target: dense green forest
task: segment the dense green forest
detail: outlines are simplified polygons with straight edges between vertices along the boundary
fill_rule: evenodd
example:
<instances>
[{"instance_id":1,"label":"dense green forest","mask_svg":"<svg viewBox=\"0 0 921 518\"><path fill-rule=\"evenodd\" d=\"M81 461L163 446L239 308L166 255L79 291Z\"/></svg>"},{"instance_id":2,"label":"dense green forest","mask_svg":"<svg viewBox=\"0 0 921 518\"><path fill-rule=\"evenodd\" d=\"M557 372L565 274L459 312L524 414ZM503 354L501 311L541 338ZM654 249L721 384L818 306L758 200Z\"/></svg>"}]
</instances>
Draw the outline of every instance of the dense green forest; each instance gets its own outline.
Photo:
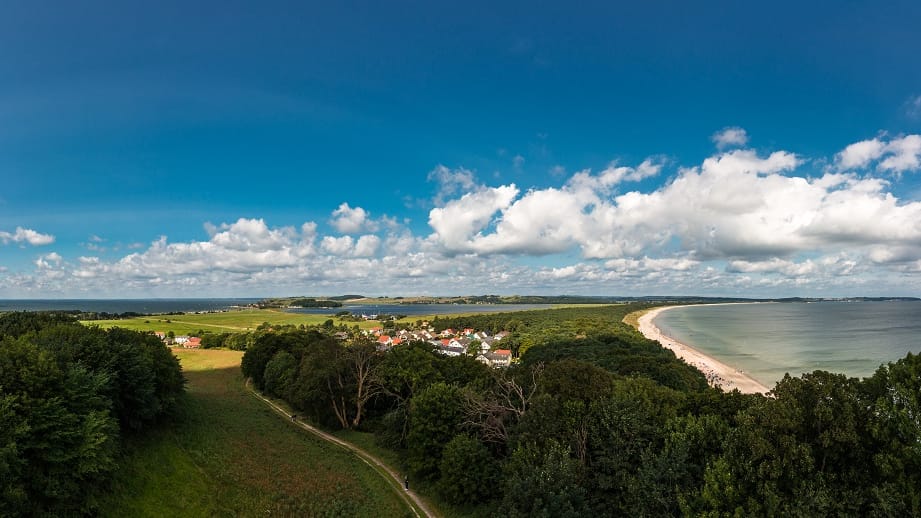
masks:
<instances>
[{"instance_id":1,"label":"dense green forest","mask_svg":"<svg viewBox=\"0 0 921 518\"><path fill-rule=\"evenodd\" d=\"M259 389L283 399L309 419L333 428L359 428L373 432L379 444L399 453L414 482L435 492L460 513L489 516L776 516L780 515L919 516L921 507L921 357L914 355L881 367L872 377L861 380L821 371L781 380L769 396L725 393L707 386L701 374L621 322L624 314L644 306L630 305L601 308L565 309L438 319L435 326L510 331L521 361L507 370L492 370L468 357L447 357L434 353L427 343L411 343L380 354L370 343L343 344L318 330L290 330L253 336L241 368Z\"/></svg>"},{"instance_id":2,"label":"dense green forest","mask_svg":"<svg viewBox=\"0 0 921 518\"><path fill-rule=\"evenodd\" d=\"M97 496L104 490L117 464L122 436L142 433L152 424L172 412L184 390L184 380L177 360L161 341L152 335L115 328L107 331L81 325L71 315L46 313L11 313L0 316L0 516L65 516L93 514Z\"/></svg>"},{"instance_id":3,"label":"dense green forest","mask_svg":"<svg viewBox=\"0 0 921 518\"><path fill-rule=\"evenodd\" d=\"M621 321L626 314L648 305L630 305L501 313L433 319L436 329L468 327L491 332L511 331L501 343L519 358L509 369L491 369L469 357L448 357L435 353L428 343L409 343L383 353L357 335L345 342L331 336L341 328L265 325L250 333L205 335L211 346L244 349L242 372L262 391L287 401L302 417L332 429L355 429L372 432L378 444L397 453L413 484L452 507L452 514L480 516L735 516L818 515L921 516L921 356L911 354L862 380L822 371L782 379L767 397L710 389L701 374ZM122 437L143 432L174 409L184 383L175 357L151 334L81 326L66 314L11 313L0 317L0 515L89 515L117 464Z\"/></svg>"},{"instance_id":4,"label":"dense green forest","mask_svg":"<svg viewBox=\"0 0 921 518\"><path fill-rule=\"evenodd\" d=\"M291 307L314 308L334 308L341 307L342 303L338 301L330 299L318 299L306 297L291 297L287 298L278 298L264 299L255 305L260 308L282 308Z\"/></svg>"}]
</instances>

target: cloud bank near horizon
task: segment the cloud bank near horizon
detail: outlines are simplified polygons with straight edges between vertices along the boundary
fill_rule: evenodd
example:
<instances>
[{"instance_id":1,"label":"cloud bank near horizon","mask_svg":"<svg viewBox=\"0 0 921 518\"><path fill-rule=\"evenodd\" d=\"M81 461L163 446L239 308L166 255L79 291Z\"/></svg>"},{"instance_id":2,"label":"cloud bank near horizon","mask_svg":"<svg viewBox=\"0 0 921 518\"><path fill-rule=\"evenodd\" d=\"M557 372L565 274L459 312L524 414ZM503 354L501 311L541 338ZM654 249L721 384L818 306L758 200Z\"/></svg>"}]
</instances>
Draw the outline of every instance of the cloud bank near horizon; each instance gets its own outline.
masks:
<instances>
[{"instance_id":1,"label":"cloud bank near horizon","mask_svg":"<svg viewBox=\"0 0 921 518\"><path fill-rule=\"evenodd\" d=\"M921 286L921 202L895 195L901 177L921 171L921 135L881 136L847 145L832 157L808 157L784 150L762 152L747 146L750 138L743 128L729 127L711 136L718 151L695 166L674 166L664 157L650 157L635 165L613 163L599 171L583 170L559 179L559 186L527 189L514 184L486 185L469 169L437 166L428 176L435 185L427 232L413 231L407 223L343 202L323 222L307 221L295 226L274 226L258 217L217 224L205 223L206 240L172 243L165 235L139 251L116 258L93 255L66 257L53 249L37 254L31 270L15 271L0 264L0 293L9 296L222 296L290 293L445 294L492 293L679 294L762 295L916 293ZM18 226L13 232L0 231L0 244L50 247L56 241L52 235ZM644 180L665 177L661 186L643 189ZM96 237L100 229L88 229Z\"/></svg>"}]
</instances>

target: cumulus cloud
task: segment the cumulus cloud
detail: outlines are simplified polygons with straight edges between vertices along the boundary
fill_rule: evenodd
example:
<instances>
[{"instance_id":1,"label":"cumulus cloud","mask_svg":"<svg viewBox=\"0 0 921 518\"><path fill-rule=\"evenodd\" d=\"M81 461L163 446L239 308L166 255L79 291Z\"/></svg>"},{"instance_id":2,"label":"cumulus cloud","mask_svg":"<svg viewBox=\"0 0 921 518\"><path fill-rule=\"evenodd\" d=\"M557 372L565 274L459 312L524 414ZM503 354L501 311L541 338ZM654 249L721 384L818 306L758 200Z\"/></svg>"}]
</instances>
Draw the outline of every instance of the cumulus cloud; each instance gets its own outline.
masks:
<instances>
[{"instance_id":1,"label":"cumulus cloud","mask_svg":"<svg viewBox=\"0 0 921 518\"><path fill-rule=\"evenodd\" d=\"M377 235L370 234L361 236L357 240L349 236L334 237L332 236L325 236L321 241L321 250L329 254L342 257L346 256L363 257L371 257L375 256L381 244L381 240Z\"/></svg>"},{"instance_id":2,"label":"cumulus cloud","mask_svg":"<svg viewBox=\"0 0 921 518\"><path fill-rule=\"evenodd\" d=\"M352 234L367 231L373 232L378 230L380 224L369 217L369 213L360 207L351 208L347 203L342 203L337 209L332 212L332 218L329 223L339 232L345 234Z\"/></svg>"},{"instance_id":3,"label":"cumulus cloud","mask_svg":"<svg viewBox=\"0 0 921 518\"><path fill-rule=\"evenodd\" d=\"M740 127L726 127L711 136L711 140L715 143L718 149L724 149L732 147L738 147L746 145L749 139L746 130Z\"/></svg>"},{"instance_id":4,"label":"cumulus cloud","mask_svg":"<svg viewBox=\"0 0 921 518\"><path fill-rule=\"evenodd\" d=\"M55 242L55 236L48 234L43 234L31 229L26 229L18 226L13 233L4 231L0 231L0 242L7 244L11 242L18 243L27 243L34 246L48 245Z\"/></svg>"},{"instance_id":5,"label":"cumulus cloud","mask_svg":"<svg viewBox=\"0 0 921 518\"><path fill-rule=\"evenodd\" d=\"M520 191L513 184L466 194L459 199L450 201L443 207L432 209L429 215L429 224L435 230L440 242L444 244L447 249L453 251L466 251L470 249L467 242L472 234L484 228L489 222L496 211L507 208Z\"/></svg>"},{"instance_id":6,"label":"cumulus cloud","mask_svg":"<svg viewBox=\"0 0 921 518\"><path fill-rule=\"evenodd\" d=\"M40 269L50 269L55 267L60 266L63 260L62 256L55 252L51 252L51 253L41 256L35 261L36 267Z\"/></svg>"},{"instance_id":7,"label":"cumulus cloud","mask_svg":"<svg viewBox=\"0 0 921 518\"><path fill-rule=\"evenodd\" d=\"M706 160L702 167L683 170L675 181L661 189L648 194L630 192L612 197L612 188L625 180L636 180L656 174L661 167L648 160L636 167L610 167L596 175L586 171L578 173L563 187L528 191L519 198L517 189L505 191L506 196L491 198L498 203L484 203L478 195L468 195L430 213L430 223L435 231L432 237L450 250L483 253L511 253L546 254L560 252L576 245L581 249L585 258L600 259L639 255L649 248L662 248L672 237L681 239L692 250L705 255L731 252L736 247L742 254L750 237L744 225L760 222L785 193L781 191L788 182L799 183L805 180L778 177L776 173L794 168L800 162L792 153L776 152L763 159L749 150L736 150ZM763 242L751 245L770 247L774 229L766 228L760 235ZM491 221L495 227L491 233L486 227Z\"/></svg>"},{"instance_id":8,"label":"cumulus cloud","mask_svg":"<svg viewBox=\"0 0 921 518\"><path fill-rule=\"evenodd\" d=\"M862 141L849 145L836 155L836 162L840 170L864 169L878 160L877 167L882 171L898 173L921 170L921 135L912 134L886 141L882 138L876 138Z\"/></svg>"},{"instance_id":9,"label":"cumulus cloud","mask_svg":"<svg viewBox=\"0 0 921 518\"><path fill-rule=\"evenodd\" d=\"M615 163L610 164L606 169L596 175L591 174L591 170L584 170L577 173L567 182L567 186L573 190L585 189L606 192L625 181L634 182L657 175L662 170L662 164L656 162L651 159L646 159L636 167L619 166Z\"/></svg>"},{"instance_id":10,"label":"cumulus cloud","mask_svg":"<svg viewBox=\"0 0 921 518\"><path fill-rule=\"evenodd\" d=\"M732 273L752 273L778 275L790 278L810 280L817 279L824 279L832 277L840 278L854 275L861 268L859 260L846 253L839 253L816 258L812 258L796 261L778 258L774 258L758 261L736 260L727 262L726 271Z\"/></svg>"},{"instance_id":11,"label":"cumulus cloud","mask_svg":"<svg viewBox=\"0 0 921 518\"><path fill-rule=\"evenodd\" d=\"M310 293L468 293L485 292L788 295L807 288L813 292L890 288L897 290L921 290L921 202L898 198L893 190L901 172L917 168L918 136L890 138L883 136L846 146L833 160L835 166L820 171L824 157L806 158L784 150L765 153L737 148L723 150L697 164L673 167L658 157L634 164L612 163L602 169L578 171L551 187L524 189L514 184L491 186L479 184L469 170L438 168L430 175L446 198L428 213L429 232L417 233L389 218L372 219L366 210L343 203L331 215L332 234L325 234L314 221L295 226L275 226L262 219L241 218L231 223L205 224L206 239L172 243L164 236L116 260L84 255L71 263L56 252L30 257L32 272L2 271L0 294L49 292L102 293L112 289L167 295L271 294L296 288ZM0 233L4 242L47 244L54 238L18 227L16 233ZM656 188L643 180L668 174Z\"/></svg>"},{"instance_id":12,"label":"cumulus cloud","mask_svg":"<svg viewBox=\"0 0 921 518\"><path fill-rule=\"evenodd\" d=\"M388 233L386 239L374 234L366 234L356 238L350 236L318 235L315 222L304 223L297 231L294 227L272 227L263 220L242 218L235 222L211 225L208 240L172 243L164 236L151 243L143 250L112 261L92 256L80 257L75 264L69 264L55 253L39 257L35 262L36 272L31 275L16 275L0 278L0 289L28 293L47 285L52 275L56 276L56 285L65 290L104 293L116 286L118 290L139 290L149 294L225 294L243 293L270 294L282 290L288 291L294 286L325 287L331 292L354 291L357 282L367 289L379 290L396 287L422 293L432 288L430 279L450 277L485 290L491 273L486 269L497 269L494 261L461 256L448 256L434 252L430 243L404 230Z\"/></svg>"},{"instance_id":13,"label":"cumulus cloud","mask_svg":"<svg viewBox=\"0 0 921 518\"><path fill-rule=\"evenodd\" d=\"M354 255L357 257L371 257L375 256L382 240L376 235L371 234L362 236L355 242Z\"/></svg>"},{"instance_id":14,"label":"cumulus cloud","mask_svg":"<svg viewBox=\"0 0 921 518\"><path fill-rule=\"evenodd\" d=\"M898 172L911 171L917 171L921 166L921 135L909 135L899 139L895 139L889 142L886 148L887 156L879 165L880 169Z\"/></svg>"},{"instance_id":15,"label":"cumulus cloud","mask_svg":"<svg viewBox=\"0 0 921 518\"><path fill-rule=\"evenodd\" d=\"M664 271L689 271L702 262L727 261L726 273L781 274L792 278L813 275L852 275L860 261L869 259L869 251L913 243L921 245L921 203L900 201L889 192L887 180L844 173L828 173L812 179L791 174L804 162L793 153L779 151L763 156L751 150L732 150L706 159L700 166L681 169L673 180L650 192L614 192L625 182L657 174L661 166L647 160L635 168L612 166L594 175L589 171L578 172L562 187L526 191L504 190L505 196L497 196L494 189L464 196L430 212L431 240L451 251L481 254L539 255L561 253L576 247L585 260L604 260L605 270L566 266L541 273L547 279L579 278L612 279L636 274L657 275ZM797 260L797 254L814 252L830 254L842 249L860 251L846 259ZM921 257L913 247L913 255L902 252L900 265ZM666 257L677 252L685 255L677 259ZM882 253L877 250L873 256L879 262Z\"/></svg>"},{"instance_id":16,"label":"cumulus cloud","mask_svg":"<svg viewBox=\"0 0 921 518\"><path fill-rule=\"evenodd\" d=\"M473 172L463 168L453 170L440 164L428 173L428 181L436 183L438 187L437 191L433 199L434 205L443 205L448 198L456 195L472 191L477 187L477 182Z\"/></svg>"},{"instance_id":17,"label":"cumulus cloud","mask_svg":"<svg viewBox=\"0 0 921 518\"><path fill-rule=\"evenodd\" d=\"M338 256L344 256L351 253L354 243L353 237L347 236L337 237L327 236L322 239L321 245L322 250L330 254Z\"/></svg>"}]
</instances>

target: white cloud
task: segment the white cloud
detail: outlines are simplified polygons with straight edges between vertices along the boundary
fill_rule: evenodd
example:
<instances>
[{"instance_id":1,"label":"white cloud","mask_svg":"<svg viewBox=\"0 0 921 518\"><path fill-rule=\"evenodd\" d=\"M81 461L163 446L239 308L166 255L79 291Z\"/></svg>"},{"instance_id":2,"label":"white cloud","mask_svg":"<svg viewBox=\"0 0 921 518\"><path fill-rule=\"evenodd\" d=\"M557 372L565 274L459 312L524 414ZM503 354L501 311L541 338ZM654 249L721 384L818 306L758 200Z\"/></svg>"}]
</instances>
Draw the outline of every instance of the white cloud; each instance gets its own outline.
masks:
<instances>
[{"instance_id":1,"label":"white cloud","mask_svg":"<svg viewBox=\"0 0 921 518\"><path fill-rule=\"evenodd\" d=\"M31 229L26 229L21 227L17 227L14 233L0 231L0 242L7 245L9 242L20 243L25 242L31 245L36 246L47 245L55 242L55 238L53 235L43 234Z\"/></svg>"},{"instance_id":2,"label":"white cloud","mask_svg":"<svg viewBox=\"0 0 921 518\"><path fill-rule=\"evenodd\" d=\"M876 166L883 171L898 173L921 170L921 135L913 134L887 141L877 138L861 141L848 146L835 157L839 170L863 169L882 158Z\"/></svg>"},{"instance_id":3,"label":"white cloud","mask_svg":"<svg viewBox=\"0 0 921 518\"><path fill-rule=\"evenodd\" d=\"M604 263L605 267L611 271L624 272L657 272L669 270L678 271L687 271L697 266L699 262L685 257L673 258L656 258L644 257L640 259L628 259L622 258L609 260Z\"/></svg>"},{"instance_id":4,"label":"white cloud","mask_svg":"<svg viewBox=\"0 0 921 518\"><path fill-rule=\"evenodd\" d=\"M354 250L354 255L357 257L372 257L376 255L381 243L381 239L375 235L371 234L361 236L356 242Z\"/></svg>"},{"instance_id":5,"label":"white cloud","mask_svg":"<svg viewBox=\"0 0 921 518\"><path fill-rule=\"evenodd\" d=\"M439 240L449 251L472 251L468 241L472 234L481 230L489 223L496 211L507 208L519 191L514 184L496 188L486 189L464 195L459 199L448 202L444 207L432 209L429 215L429 224L434 229Z\"/></svg>"},{"instance_id":6,"label":"white cloud","mask_svg":"<svg viewBox=\"0 0 921 518\"><path fill-rule=\"evenodd\" d=\"M909 135L902 138L890 141L887 147L888 156L878 165L882 169L896 172L917 171L921 166L921 135Z\"/></svg>"},{"instance_id":7,"label":"white cloud","mask_svg":"<svg viewBox=\"0 0 921 518\"><path fill-rule=\"evenodd\" d=\"M718 149L724 149L732 147L738 147L746 145L749 139L746 130L740 127L726 127L711 136L711 140L716 144Z\"/></svg>"},{"instance_id":8,"label":"white cloud","mask_svg":"<svg viewBox=\"0 0 921 518\"><path fill-rule=\"evenodd\" d=\"M750 213L780 199L765 199L788 183L806 183L803 179L788 179L775 174L795 167L800 162L790 153L776 152L765 158L758 157L753 151L737 150L705 160L701 169L684 170L674 182L650 194L632 192L611 198L611 189L622 181L640 179L657 173L660 167L647 160L636 168L610 167L595 176L586 171L578 173L561 189L552 188L529 191L516 200L517 190L495 204L484 203L471 195L451 202L443 209L434 209L430 214L430 223L435 232L432 237L451 250L484 253L549 254L563 251L576 244L587 259L610 258L641 254L648 248L661 248L673 236L692 243L690 249L705 254L727 253L728 250L705 250L722 244L712 243L715 229L726 226L727 232L719 234L718 240L726 241L724 248L745 248L732 240L745 240L743 223L760 218L764 214ZM493 233L486 228L497 211L501 212L495 222ZM775 229L765 229L764 239L773 240ZM763 192L752 188L752 182L763 185ZM725 219L739 216L744 218L727 223ZM788 196L780 191L776 196Z\"/></svg>"},{"instance_id":9,"label":"white cloud","mask_svg":"<svg viewBox=\"0 0 921 518\"><path fill-rule=\"evenodd\" d=\"M485 186L477 184L469 170L441 170L433 175L457 193L429 212L430 235L420 234L390 218L372 219L364 209L343 203L332 215L333 234L324 234L313 221L297 226L273 226L262 219L241 218L232 223L205 224L206 239L171 243L165 236L121 258L81 257L71 263L55 252L31 258L31 272L3 270L0 276L0 296L58 293L122 296L269 295L281 292L340 293L350 291L379 294L508 292L527 293L721 294L750 296L845 292L865 289L895 293L917 293L921 286L921 202L898 198L892 189L900 176L880 173L910 170L918 153L917 135L889 139L884 136L847 147L833 159L838 166L814 176L825 158L807 159L786 151L761 154L746 148L720 152L691 167L677 167L666 182L651 188L640 180L668 173L661 159L647 159L636 165L612 164L597 172L581 170L551 187L524 190L515 185ZM42 242L41 234L21 229L0 235L7 242Z\"/></svg>"},{"instance_id":10,"label":"white cloud","mask_svg":"<svg viewBox=\"0 0 921 518\"><path fill-rule=\"evenodd\" d=\"M849 145L837 155L837 162L839 166L843 170L866 167L870 162L879 158L884 151L885 145L879 138L862 141Z\"/></svg>"},{"instance_id":11,"label":"white cloud","mask_svg":"<svg viewBox=\"0 0 921 518\"><path fill-rule=\"evenodd\" d=\"M279 229L269 229L264 220L240 218L237 222L229 225L221 225L221 231L211 236L211 243L215 246L229 250L241 251L260 250L278 250L284 248L296 234L292 227L286 227Z\"/></svg>"},{"instance_id":12,"label":"white cloud","mask_svg":"<svg viewBox=\"0 0 921 518\"><path fill-rule=\"evenodd\" d=\"M344 236L340 237L326 236L321 240L321 249L326 252L333 255L340 256L349 255L353 249L354 241L351 236Z\"/></svg>"},{"instance_id":13,"label":"white cloud","mask_svg":"<svg viewBox=\"0 0 921 518\"><path fill-rule=\"evenodd\" d=\"M60 266L63 260L62 256L55 252L51 252L36 259L35 264L38 269L51 269Z\"/></svg>"},{"instance_id":14,"label":"white cloud","mask_svg":"<svg viewBox=\"0 0 921 518\"><path fill-rule=\"evenodd\" d=\"M910 118L921 118L921 95L909 97L904 106L906 115Z\"/></svg>"},{"instance_id":15,"label":"white cloud","mask_svg":"<svg viewBox=\"0 0 921 518\"><path fill-rule=\"evenodd\" d=\"M806 259L799 262L777 258L758 261L737 260L728 262L726 268L726 272L737 273L750 273L775 274L798 279L819 279L831 276L839 277L853 275L859 267L859 261L847 254L836 254L814 259Z\"/></svg>"},{"instance_id":16,"label":"white cloud","mask_svg":"<svg viewBox=\"0 0 921 518\"><path fill-rule=\"evenodd\" d=\"M347 203L342 203L337 209L332 212L332 218L329 223L339 232L345 234L352 234L367 231L373 232L379 229L379 223L370 219L369 213L360 207L351 208Z\"/></svg>"},{"instance_id":17,"label":"white cloud","mask_svg":"<svg viewBox=\"0 0 921 518\"><path fill-rule=\"evenodd\" d=\"M474 190L477 186L477 182L473 172L463 168L452 170L444 165L438 164L428 175L428 181L437 183L438 189L433 199L434 205L442 205L449 197Z\"/></svg>"},{"instance_id":18,"label":"white cloud","mask_svg":"<svg viewBox=\"0 0 921 518\"><path fill-rule=\"evenodd\" d=\"M623 166L618 166L614 163L604 170L596 175L592 175L589 170L579 171L567 183L567 187L573 190L591 190L605 192L625 181L636 182L659 174L663 164L655 162L651 159L647 159L635 168Z\"/></svg>"}]
</instances>

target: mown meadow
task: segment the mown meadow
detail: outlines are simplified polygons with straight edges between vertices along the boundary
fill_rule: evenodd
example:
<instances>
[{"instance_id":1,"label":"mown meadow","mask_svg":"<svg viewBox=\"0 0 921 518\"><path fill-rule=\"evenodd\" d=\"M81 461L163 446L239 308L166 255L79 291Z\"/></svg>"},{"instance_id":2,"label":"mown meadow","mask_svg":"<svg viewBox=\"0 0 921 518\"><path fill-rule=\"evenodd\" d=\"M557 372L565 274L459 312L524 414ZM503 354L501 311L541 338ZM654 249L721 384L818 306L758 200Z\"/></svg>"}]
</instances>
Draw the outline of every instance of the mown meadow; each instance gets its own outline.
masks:
<instances>
[{"instance_id":1,"label":"mown meadow","mask_svg":"<svg viewBox=\"0 0 921 518\"><path fill-rule=\"evenodd\" d=\"M407 516L411 513L400 498L377 473L352 454L303 432L273 412L245 388L239 366L242 352L223 350L175 350L187 379L187 395L177 419L160 427L147 436L128 441L125 456L108 496L101 503L101 516L243 516L266 515L299 516Z\"/></svg>"}]
</instances>

